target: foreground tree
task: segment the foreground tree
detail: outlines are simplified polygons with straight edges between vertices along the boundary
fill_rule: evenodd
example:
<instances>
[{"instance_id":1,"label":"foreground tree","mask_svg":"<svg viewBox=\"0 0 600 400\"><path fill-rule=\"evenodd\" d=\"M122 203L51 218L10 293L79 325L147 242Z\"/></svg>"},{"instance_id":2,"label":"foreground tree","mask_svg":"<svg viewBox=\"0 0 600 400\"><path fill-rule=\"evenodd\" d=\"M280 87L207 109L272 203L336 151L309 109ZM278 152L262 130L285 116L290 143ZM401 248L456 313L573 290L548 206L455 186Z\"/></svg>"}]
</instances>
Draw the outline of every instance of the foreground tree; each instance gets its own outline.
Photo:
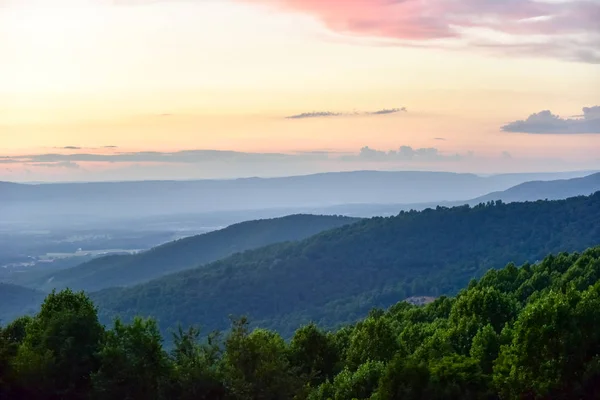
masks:
<instances>
[{"instance_id":1,"label":"foreground tree","mask_svg":"<svg viewBox=\"0 0 600 400\"><path fill-rule=\"evenodd\" d=\"M5 327L0 329L0 400L15 398L18 392L16 380L16 376L13 370L12 361L18 353L18 350L26 335L26 328L32 319L28 315L17 319Z\"/></svg>"},{"instance_id":2,"label":"foreground tree","mask_svg":"<svg viewBox=\"0 0 600 400\"><path fill-rule=\"evenodd\" d=\"M319 329L316 325L312 323L298 329L291 340L289 347L289 359L296 372L304 376L307 382L314 386L316 386L328 379L332 379L336 372L339 361L339 356L336 349L333 336L326 333Z\"/></svg>"},{"instance_id":3,"label":"foreground tree","mask_svg":"<svg viewBox=\"0 0 600 400\"><path fill-rule=\"evenodd\" d=\"M101 367L93 376L93 397L100 400L107 399L119 399L130 400L145 399L149 400L165 398L168 377L170 376L170 364L166 353L162 347L162 339L155 321L150 319L135 318L131 324L125 324L117 319L112 330L108 331L105 342L99 352Z\"/></svg>"},{"instance_id":4,"label":"foreground tree","mask_svg":"<svg viewBox=\"0 0 600 400\"><path fill-rule=\"evenodd\" d=\"M184 400L216 400L225 398L225 389L223 383L223 378L219 370L219 365L222 355L220 336L217 332L209 335L205 344L199 341L200 331L192 326L186 332L180 327L173 336L174 348L171 353L171 360L173 365L172 378L169 389L168 397Z\"/></svg>"},{"instance_id":5,"label":"foreground tree","mask_svg":"<svg viewBox=\"0 0 600 400\"><path fill-rule=\"evenodd\" d=\"M276 333L261 329L257 329L250 333L247 319L243 318L234 322L231 332L225 342L225 352L222 365L226 388L232 398L236 400L251 400L292 399L297 391L302 387L302 381L292 369L286 355L286 345L283 339Z\"/></svg>"},{"instance_id":6,"label":"foreground tree","mask_svg":"<svg viewBox=\"0 0 600 400\"><path fill-rule=\"evenodd\" d=\"M96 308L84 293L75 293L68 289L58 293L52 292L45 300L39 313L25 325L25 335L13 362L13 368L23 395L30 399L84 399L89 395L91 374L100 366L97 354L105 331L98 321ZM22 332L18 330L13 331L19 336Z\"/></svg>"}]
</instances>

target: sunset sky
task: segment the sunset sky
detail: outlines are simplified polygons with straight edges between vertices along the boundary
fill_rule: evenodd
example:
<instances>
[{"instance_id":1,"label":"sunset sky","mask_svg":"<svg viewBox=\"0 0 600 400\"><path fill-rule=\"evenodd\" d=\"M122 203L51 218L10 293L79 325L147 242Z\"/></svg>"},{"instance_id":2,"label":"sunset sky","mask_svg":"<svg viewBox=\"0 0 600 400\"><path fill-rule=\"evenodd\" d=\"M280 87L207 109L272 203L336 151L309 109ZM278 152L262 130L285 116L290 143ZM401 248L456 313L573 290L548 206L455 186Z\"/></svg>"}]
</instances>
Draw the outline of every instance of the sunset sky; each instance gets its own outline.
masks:
<instances>
[{"instance_id":1,"label":"sunset sky","mask_svg":"<svg viewBox=\"0 0 600 400\"><path fill-rule=\"evenodd\" d=\"M600 1L594 0L186 0L0 0L0 180L22 181L225 178L256 175L267 176L356 169L412 169L484 173L600 169Z\"/></svg>"}]
</instances>

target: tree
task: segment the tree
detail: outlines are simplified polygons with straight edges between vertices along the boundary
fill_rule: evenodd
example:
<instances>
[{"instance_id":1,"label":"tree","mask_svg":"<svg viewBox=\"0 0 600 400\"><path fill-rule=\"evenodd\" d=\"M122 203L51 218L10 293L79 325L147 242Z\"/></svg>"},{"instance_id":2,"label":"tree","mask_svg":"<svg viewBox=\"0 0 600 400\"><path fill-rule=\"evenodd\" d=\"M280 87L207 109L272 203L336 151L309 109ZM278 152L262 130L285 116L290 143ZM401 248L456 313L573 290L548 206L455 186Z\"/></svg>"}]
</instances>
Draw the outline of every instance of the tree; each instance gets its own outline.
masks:
<instances>
[{"instance_id":1,"label":"tree","mask_svg":"<svg viewBox=\"0 0 600 400\"><path fill-rule=\"evenodd\" d=\"M431 363L430 368L431 377L430 375L429 390L431 399L454 399L469 400L484 399L490 396L488 377L483 374L477 360L465 356L454 354L449 354L442 358Z\"/></svg>"},{"instance_id":2,"label":"tree","mask_svg":"<svg viewBox=\"0 0 600 400\"><path fill-rule=\"evenodd\" d=\"M226 389L233 399L240 400L251 400L292 399L296 391L302 387L302 381L294 374L286 357L286 344L278 334L262 329L257 329L249 333L247 318L242 318L233 322L231 331L225 342L225 352L223 358L222 369Z\"/></svg>"},{"instance_id":3,"label":"tree","mask_svg":"<svg viewBox=\"0 0 600 400\"><path fill-rule=\"evenodd\" d=\"M18 394L14 392L18 390L14 381L15 377L11 365L12 361L17 354L19 347L25 338L27 325L31 322L31 317L26 316L16 319L4 328L0 327L0 398L2 400L16 397Z\"/></svg>"},{"instance_id":4,"label":"tree","mask_svg":"<svg viewBox=\"0 0 600 400\"><path fill-rule=\"evenodd\" d=\"M288 352L291 365L297 372L306 377L306 379L311 385L316 386L328 379L332 379L336 371L336 367L339 359L332 337L328 335L318 328L315 324L312 323L297 329L290 343Z\"/></svg>"},{"instance_id":5,"label":"tree","mask_svg":"<svg viewBox=\"0 0 600 400\"><path fill-rule=\"evenodd\" d=\"M518 311L518 305L516 299L510 294L504 293L494 287L485 287L483 288L474 288L459 295L453 306L450 316L451 322L455 322L462 317L470 317L474 316L481 325L490 324L498 334L506 323L514 319ZM506 275L511 276L511 283L513 278L517 273L513 272L514 265L509 264L507 273L498 273L499 276Z\"/></svg>"},{"instance_id":6,"label":"tree","mask_svg":"<svg viewBox=\"0 0 600 400\"><path fill-rule=\"evenodd\" d=\"M29 322L25 324L25 335L14 361L14 368L19 378L21 387L30 399L45 398L83 399L88 396L90 385L90 376L98 367L97 353L105 331L98 321L96 308L90 300L83 292L75 293L67 289L58 293L54 291L47 296L38 314ZM20 329L14 330L20 335Z\"/></svg>"},{"instance_id":7,"label":"tree","mask_svg":"<svg viewBox=\"0 0 600 400\"><path fill-rule=\"evenodd\" d=\"M222 353L218 333L214 333L208 336L207 343L200 344L199 339L200 331L192 326L186 331L179 327L178 332L173 335L174 343L174 348L171 353L171 358L173 365L173 373L168 398L175 398L183 400L216 400L225 398L225 389L222 383L222 378L219 369Z\"/></svg>"},{"instance_id":8,"label":"tree","mask_svg":"<svg viewBox=\"0 0 600 400\"><path fill-rule=\"evenodd\" d=\"M162 348L162 339L156 323L153 319L144 319L137 317L129 324L122 323L118 318L115 322L113 329L107 332L105 343L99 352L100 366L98 372L93 375L93 397L97 399L118 399L131 400L144 399L149 400L165 398L168 377L171 371L166 352Z\"/></svg>"},{"instance_id":9,"label":"tree","mask_svg":"<svg viewBox=\"0 0 600 400\"><path fill-rule=\"evenodd\" d=\"M580 300L579 292L570 291L566 293L551 292L528 305L519 316L515 323L511 344L502 347L497 364L494 370L494 381L505 397L517 397L530 394L540 397L568 392L578 380L573 379L581 369L581 352L585 350L585 337L573 309Z\"/></svg>"},{"instance_id":10,"label":"tree","mask_svg":"<svg viewBox=\"0 0 600 400\"><path fill-rule=\"evenodd\" d=\"M479 329L472 341L470 352L471 357L479 362L479 364L483 372L490 375L493 371L493 362L497 359L501 344L500 335L497 334L492 326L489 324Z\"/></svg>"},{"instance_id":11,"label":"tree","mask_svg":"<svg viewBox=\"0 0 600 400\"><path fill-rule=\"evenodd\" d=\"M346 369L336 376L333 383L335 393L334 400L355 399L366 399L370 397L373 392L377 389L378 383L385 367L384 363L379 361L369 361L359 366L357 370L353 372Z\"/></svg>"},{"instance_id":12,"label":"tree","mask_svg":"<svg viewBox=\"0 0 600 400\"><path fill-rule=\"evenodd\" d=\"M378 317L370 317L358 323L350 339L350 344L347 355L347 362L351 367L356 368L360 365L369 361L387 361L392 358L398 348L396 337L389 322L386 318Z\"/></svg>"},{"instance_id":13,"label":"tree","mask_svg":"<svg viewBox=\"0 0 600 400\"><path fill-rule=\"evenodd\" d=\"M378 400L430 400L429 385L430 373L428 369L425 365L409 359L404 359L397 355L387 366L380 380L377 392L378 396Z\"/></svg>"}]
</instances>

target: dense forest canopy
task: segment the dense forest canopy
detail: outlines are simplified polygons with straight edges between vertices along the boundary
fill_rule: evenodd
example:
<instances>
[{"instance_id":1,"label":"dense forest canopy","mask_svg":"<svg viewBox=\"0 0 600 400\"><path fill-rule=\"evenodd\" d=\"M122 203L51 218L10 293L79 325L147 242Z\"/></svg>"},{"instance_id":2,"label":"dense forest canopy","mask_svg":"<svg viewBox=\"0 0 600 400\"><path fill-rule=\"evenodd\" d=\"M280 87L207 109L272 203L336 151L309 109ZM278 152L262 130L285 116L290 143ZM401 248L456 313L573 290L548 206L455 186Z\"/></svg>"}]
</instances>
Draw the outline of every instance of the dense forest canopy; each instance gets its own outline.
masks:
<instances>
[{"instance_id":1,"label":"dense forest canopy","mask_svg":"<svg viewBox=\"0 0 600 400\"><path fill-rule=\"evenodd\" d=\"M373 309L363 320L328 333L313 323L298 328L288 342L275 332L264 329L250 330L246 318L234 320L227 335L213 333L202 339L197 328L180 328L174 332L172 349L164 349L156 321L136 317L130 324L116 320L109 329L99 323L95 306L85 294L67 290L49 295L36 316L20 318L0 329L0 399L206 399L241 400L272 399L284 400L539 399L598 399L600 393L600 246L581 253L550 255L535 265L527 264L520 267L510 264L499 270L490 270L478 281L472 281L454 297L441 297L427 306L415 306L401 301L387 310Z\"/></svg>"},{"instance_id":2,"label":"dense forest canopy","mask_svg":"<svg viewBox=\"0 0 600 400\"><path fill-rule=\"evenodd\" d=\"M172 273L191 268L223 258L235 253L276 243L304 239L320 232L356 222L358 219L340 216L300 215L291 215L286 217L251 221L235 224L223 229L174 241L135 255L117 255L98 258L75 267L53 273L41 278L34 286L40 289L60 289L68 287L75 290L93 291L116 286L128 286L147 281Z\"/></svg>"},{"instance_id":3,"label":"dense forest canopy","mask_svg":"<svg viewBox=\"0 0 600 400\"><path fill-rule=\"evenodd\" d=\"M489 268L499 268L509 262L519 263L540 261L546 254L564 251L581 251L600 242L600 192L588 197L577 197L564 200L504 204L500 202L450 208L440 207L419 212L402 212L395 217L369 219L319 234L299 242L274 245L234 255L223 260L126 289L110 289L90 294L100 309L102 322L108 322L118 314L128 321L135 315L156 317L163 328L191 325L199 320L209 330L227 328L229 315L248 315L257 326L273 329L289 337L298 326L312 320L324 327L332 327L362 318L373 307L387 307L410 296L437 296L454 294L473 278L482 276Z\"/></svg>"}]
</instances>

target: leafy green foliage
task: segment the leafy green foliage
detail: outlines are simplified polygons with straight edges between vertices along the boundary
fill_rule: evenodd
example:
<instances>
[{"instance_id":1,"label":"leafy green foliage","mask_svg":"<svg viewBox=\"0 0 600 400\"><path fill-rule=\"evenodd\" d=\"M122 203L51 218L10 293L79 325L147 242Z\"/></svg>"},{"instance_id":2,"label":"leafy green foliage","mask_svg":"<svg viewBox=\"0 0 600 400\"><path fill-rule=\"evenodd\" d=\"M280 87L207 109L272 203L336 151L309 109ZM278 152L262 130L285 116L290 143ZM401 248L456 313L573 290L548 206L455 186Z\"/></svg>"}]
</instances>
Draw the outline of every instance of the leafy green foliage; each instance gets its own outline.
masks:
<instances>
[{"instance_id":1,"label":"leafy green foliage","mask_svg":"<svg viewBox=\"0 0 600 400\"><path fill-rule=\"evenodd\" d=\"M396 353L398 345L396 340L395 333L392 328L391 324L387 319L379 317L369 317L363 321L359 322L354 329L346 355L346 359L349 365L354 366L358 366L369 361L388 361Z\"/></svg>"},{"instance_id":2,"label":"leafy green foliage","mask_svg":"<svg viewBox=\"0 0 600 400\"><path fill-rule=\"evenodd\" d=\"M347 368L340 372L330 384L329 380L320 386L316 390L309 394L308 400L324 400L331 399L335 400L354 399L369 399L373 391L377 389L380 378L385 367L384 363L376 361L369 361L360 365L357 370L353 371Z\"/></svg>"},{"instance_id":3,"label":"leafy green foliage","mask_svg":"<svg viewBox=\"0 0 600 400\"><path fill-rule=\"evenodd\" d=\"M387 366L380 380L377 395L377 400L425 400L430 398L429 382L430 378L430 372L426 365L422 363L417 363L410 359L405 359L397 355Z\"/></svg>"},{"instance_id":4,"label":"leafy green foliage","mask_svg":"<svg viewBox=\"0 0 600 400\"><path fill-rule=\"evenodd\" d=\"M600 192L592 196L572 198L567 200L504 204L500 202L463 207L430 209L420 212L403 212L394 217L369 219L322 233L299 242L274 245L238 254L202 267L167 276L132 288L106 290L91 294L101 311L101 320L110 321L116 314L128 320L137 314L156 317L164 329L192 325L200 320L207 330L225 330L228 325L227 315L247 315L257 326L277 330L286 338L291 337L298 326L314 321L328 330L363 318L373 307L386 308L405 298L415 295L452 295L491 268L501 268L509 262L521 263L540 261L546 254L564 251L579 251L598 244L600 237ZM465 312L484 312L475 323L487 321L496 329L515 315L514 303L509 303L498 293L483 293L473 304L464 304ZM513 265L499 272L497 291L516 289L521 270ZM525 298L551 280L552 276L540 275L523 287L516 301ZM578 277L582 286L594 280L595 275ZM497 279L495 274L485 279Z\"/></svg>"},{"instance_id":5,"label":"leafy green foliage","mask_svg":"<svg viewBox=\"0 0 600 400\"><path fill-rule=\"evenodd\" d=\"M127 325L118 320L115 321L113 329L107 332L106 338L99 352L101 367L94 373L92 378L94 385L94 399L159 399L164 391L170 367L166 353L162 347L162 339L155 321L136 318L131 324Z\"/></svg>"},{"instance_id":6,"label":"leafy green foliage","mask_svg":"<svg viewBox=\"0 0 600 400\"><path fill-rule=\"evenodd\" d=\"M218 361L222 356L222 351L219 333L213 333L208 336L206 343L201 343L199 339L200 331L192 326L185 332L180 326L178 331L174 336L174 348L171 354L173 368L168 397L186 400L197 400L220 399L224 397L225 391L221 372L218 365Z\"/></svg>"},{"instance_id":7,"label":"leafy green foliage","mask_svg":"<svg viewBox=\"0 0 600 400\"><path fill-rule=\"evenodd\" d=\"M298 329L291 340L288 351L291 365L312 384L319 384L328 379L332 379L339 368L340 358L339 352L335 342L335 336L326 333L320 330L315 324L311 323Z\"/></svg>"},{"instance_id":8,"label":"leafy green foliage","mask_svg":"<svg viewBox=\"0 0 600 400\"><path fill-rule=\"evenodd\" d=\"M9 399L16 396L18 392L13 394L14 386L15 375L11 364L17 354L19 347L25 338L27 325L31 323L31 317L25 316L15 320L8 325L4 329L0 328L0 400Z\"/></svg>"},{"instance_id":9,"label":"leafy green foliage","mask_svg":"<svg viewBox=\"0 0 600 400\"><path fill-rule=\"evenodd\" d=\"M242 319L235 322L231 333L225 342L225 353L223 359L223 371L225 378L225 385L235 399L246 400L291 399L296 391L301 387L301 380L294 374L286 355L286 345L283 339L276 333L261 329L249 333L247 320Z\"/></svg>"},{"instance_id":10,"label":"leafy green foliage","mask_svg":"<svg viewBox=\"0 0 600 400\"><path fill-rule=\"evenodd\" d=\"M97 368L98 362L97 356L98 346L105 331L98 321L96 309L90 300L82 293L74 293L68 289L60 293L52 292L45 300L39 313L30 320L20 321L25 328L25 336L22 337L22 329L15 326L18 322L13 323L13 341L20 344L13 362L13 368L28 398L45 398L45 393L54 393L59 397L64 397L73 399L86 398L90 388L90 373Z\"/></svg>"}]
</instances>

